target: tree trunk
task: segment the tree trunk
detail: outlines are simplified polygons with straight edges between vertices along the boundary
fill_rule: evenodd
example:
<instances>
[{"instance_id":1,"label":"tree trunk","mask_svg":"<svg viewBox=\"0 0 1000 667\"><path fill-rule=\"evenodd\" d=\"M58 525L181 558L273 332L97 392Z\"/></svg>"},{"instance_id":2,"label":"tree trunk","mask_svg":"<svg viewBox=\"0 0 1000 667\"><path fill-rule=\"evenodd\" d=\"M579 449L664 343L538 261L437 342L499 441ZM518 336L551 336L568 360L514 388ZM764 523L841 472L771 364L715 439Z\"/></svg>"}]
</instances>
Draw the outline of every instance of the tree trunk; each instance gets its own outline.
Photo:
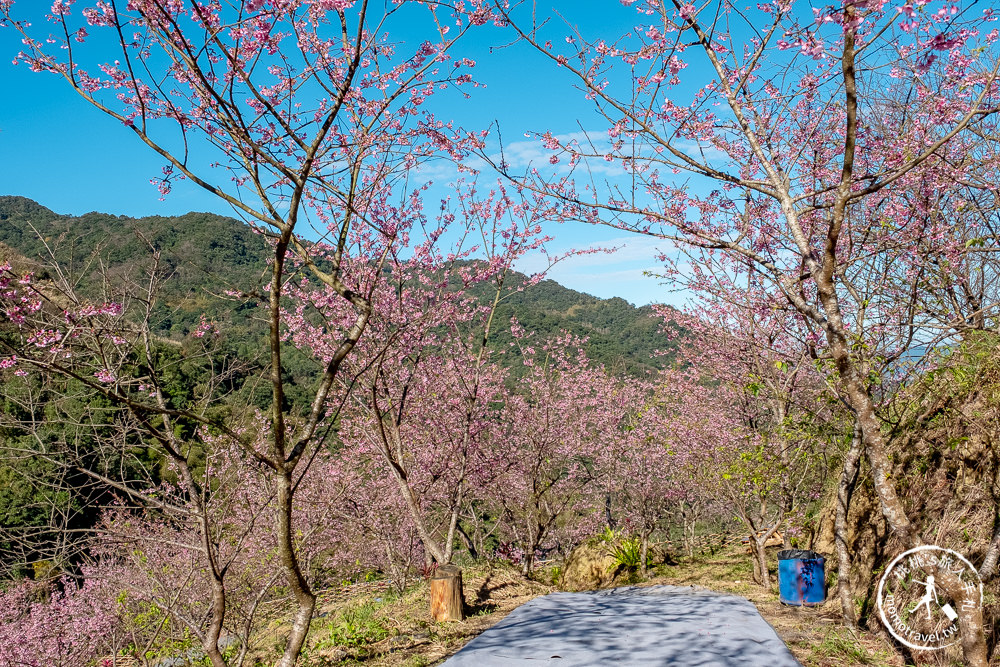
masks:
<instances>
[{"instance_id":1,"label":"tree trunk","mask_svg":"<svg viewBox=\"0 0 1000 667\"><path fill-rule=\"evenodd\" d=\"M293 484L290 472L282 472L277 475L277 493L278 533L277 537L279 558L291 594L297 604L292 626L288 634L284 652L276 667L295 667L310 628L310 624L315 606L315 597L300 568L295 550L292 520L293 516L292 495Z\"/></svg>"},{"instance_id":2,"label":"tree trunk","mask_svg":"<svg viewBox=\"0 0 1000 667\"><path fill-rule=\"evenodd\" d=\"M688 538L688 512L684 503L681 507L682 529L682 547L690 558L693 554L690 548Z\"/></svg>"},{"instance_id":3,"label":"tree trunk","mask_svg":"<svg viewBox=\"0 0 1000 667\"><path fill-rule=\"evenodd\" d=\"M848 539L848 530L847 523L851 499L858 475L862 441L860 426L855 422L854 435L849 450L845 457L838 488L835 527L835 541L838 558L838 588L844 622L852 630L857 630L857 620L853 600L853 591L851 583L851 560Z\"/></svg>"},{"instance_id":4,"label":"tree trunk","mask_svg":"<svg viewBox=\"0 0 1000 667\"><path fill-rule=\"evenodd\" d=\"M431 580L430 593L430 609L432 618L436 622L464 620L464 609L465 605L463 592L462 575L461 569L453 565L445 565L438 568Z\"/></svg>"},{"instance_id":5,"label":"tree trunk","mask_svg":"<svg viewBox=\"0 0 1000 667\"><path fill-rule=\"evenodd\" d=\"M813 277L824 317L822 323L840 381L844 399L853 411L861 432L862 444L871 468L872 478L883 515L892 531L907 549L917 546L923 542L906 513L904 504L897 494L881 425L875 413L875 404L869 392L871 386L862 365L852 352L848 328L843 319L836 284L838 243L847 218L851 197L858 124L858 109L855 64L857 53L855 41L856 29L845 30L841 66L844 84L846 121L842 175L830 214L828 231L821 263L814 259L805 243L799 244ZM986 667L982 611L980 607L976 612L959 613L964 659L971 667ZM797 227L790 199L786 194L782 204L790 221ZM844 8L845 25L854 20L857 8L848 3ZM786 292L794 302L797 297Z\"/></svg>"},{"instance_id":6,"label":"tree trunk","mask_svg":"<svg viewBox=\"0 0 1000 667\"><path fill-rule=\"evenodd\" d=\"M381 429L380 445L382 454L392 473L397 482L398 487L420 539L423 545L428 564L431 558L439 564L448 564L450 560L450 553L446 556L447 544L441 544L434 539L421 511L419 502L409 482L409 476L401 461L402 455L394 453L393 446L398 453L403 451L401 437L396 425Z\"/></svg>"},{"instance_id":7,"label":"tree trunk","mask_svg":"<svg viewBox=\"0 0 1000 667\"><path fill-rule=\"evenodd\" d=\"M605 495L605 517L607 526L609 530L613 531L617 529L617 522L613 514L612 494L608 491Z\"/></svg>"},{"instance_id":8,"label":"tree trunk","mask_svg":"<svg viewBox=\"0 0 1000 667\"><path fill-rule=\"evenodd\" d=\"M756 545L751 537L749 544L749 549L753 566L753 578L754 582L760 585L762 580L760 570L760 560L757 555L756 550Z\"/></svg>"},{"instance_id":9,"label":"tree trunk","mask_svg":"<svg viewBox=\"0 0 1000 667\"><path fill-rule=\"evenodd\" d=\"M864 391L852 368L846 385L849 400L855 409L862 434L863 442L872 471L874 486L879 499L882 512L890 527L908 549L920 545L922 541L906 514L904 506L896 491L892 476L892 466L886 451L885 444L870 396ZM988 667L986 640L981 605L975 605L972 609L958 609L964 662L971 667ZM960 583L951 580L957 578L944 571L941 580L942 588L954 600L961 600L963 595Z\"/></svg>"},{"instance_id":10,"label":"tree trunk","mask_svg":"<svg viewBox=\"0 0 1000 667\"><path fill-rule=\"evenodd\" d=\"M543 524L538 518L540 516L541 510L536 503L535 507L536 509L535 518L531 519L526 527L528 538L526 545L524 557L522 564L522 575L527 578L531 576L535 563L535 556L547 532L547 525Z\"/></svg>"},{"instance_id":11,"label":"tree trunk","mask_svg":"<svg viewBox=\"0 0 1000 667\"><path fill-rule=\"evenodd\" d=\"M959 617L959 624L964 658L967 664L973 667L988 667L989 663L982 606L981 602L968 612L960 610Z\"/></svg>"},{"instance_id":12,"label":"tree trunk","mask_svg":"<svg viewBox=\"0 0 1000 667\"><path fill-rule=\"evenodd\" d=\"M765 545L767 537L763 540L759 540L755 534L751 539L754 545L755 557L757 561L760 574L760 584L765 590L770 590L770 577L767 562Z\"/></svg>"},{"instance_id":13,"label":"tree trunk","mask_svg":"<svg viewBox=\"0 0 1000 667\"><path fill-rule=\"evenodd\" d=\"M641 540L641 574L644 578L647 574L648 568L648 557L649 535L648 533L643 533Z\"/></svg>"},{"instance_id":14,"label":"tree trunk","mask_svg":"<svg viewBox=\"0 0 1000 667\"><path fill-rule=\"evenodd\" d=\"M984 558L983 562L978 571L980 576L983 581L987 581L996 576L998 567L998 561L1000 561L1000 508L994 503L994 522L992 538ZM993 468L993 489L997 488L1000 475L1000 461L994 455Z\"/></svg>"},{"instance_id":15,"label":"tree trunk","mask_svg":"<svg viewBox=\"0 0 1000 667\"><path fill-rule=\"evenodd\" d=\"M190 496L196 503L200 537L208 572L211 579L211 610L209 623L202 642L202 648L213 667L227 667L219 646L219 642L225 623L227 608L227 593L224 580L224 568L220 568L217 559L217 545L212 542L212 527L199 490L186 459L175 455L174 460L178 466L182 478ZM176 454L179 450L172 441L171 451ZM152 352L147 348L147 359L152 359ZM171 420L165 419L166 427L171 428ZM160 394L161 405L166 406Z\"/></svg>"},{"instance_id":16,"label":"tree trunk","mask_svg":"<svg viewBox=\"0 0 1000 667\"><path fill-rule=\"evenodd\" d=\"M219 648L219 643L222 627L222 620L225 616L226 610L226 592L221 577L213 578L211 603L212 611L212 621L203 643L203 649L213 667L226 667L226 662Z\"/></svg>"},{"instance_id":17,"label":"tree trunk","mask_svg":"<svg viewBox=\"0 0 1000 667\"><path fill-rule=\"evenodd\" d=\"M456 531L462 539L471 558L475 561L479 561L479 554L474 541L465 529L459 524L456 525Z\"/></svg>"},{"instance_id":18,"label":"tree trunk","mask_svg":"<svg viewBox=\"0 0 1000 667\"><path fill-rule=\"evenodd\" d=\"M697 516L696 509L693 504L691 505L684 503L681 508L682 520L682 544L688 556L693 557L695 549L696 525Z\"/></svg>"},{"instance_id":19,"label":"tree trunk","mask_svg":"<svg viewBox=\"0 0 1000 667\"><path fill-rule=\"evenodd\" d=\"M964 589L962 579L946 568L934 566L927 568L927 572L934 575L942 590L957 603L958 622L965 664L971 667L988 667L988 652L986 643L982 604L978 589L968 592ZM967 598L972 604L962 604Z\"/></svg>"},{"instance_id":20,"label":"tree trunk","mask_svg":"<svg viewBox=\"0 0 1000 667\"><path fill-rule=\"evenodd\" d=\"M997 525L994 531L993 536L982 565L979 569L979 574L985 582L996 576L997 572L998 561L1000 561L1000 521L996 521Z\"/></svg>"}]
</instances>

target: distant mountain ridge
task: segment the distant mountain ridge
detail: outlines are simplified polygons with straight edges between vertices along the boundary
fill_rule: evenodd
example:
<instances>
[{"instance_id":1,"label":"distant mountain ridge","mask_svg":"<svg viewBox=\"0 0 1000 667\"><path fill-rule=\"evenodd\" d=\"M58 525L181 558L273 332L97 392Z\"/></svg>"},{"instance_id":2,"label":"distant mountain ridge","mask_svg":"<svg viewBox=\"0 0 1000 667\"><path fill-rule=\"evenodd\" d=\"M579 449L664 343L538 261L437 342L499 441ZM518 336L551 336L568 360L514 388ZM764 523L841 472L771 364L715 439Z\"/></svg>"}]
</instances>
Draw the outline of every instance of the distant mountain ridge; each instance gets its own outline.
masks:
<instances>
[{"instance_id":1,"label":"distant mountain ridge","mask_svg":"<svg viewBox=\"0 0 1000 667\"><path fill-rule=\"evenodd\" d=\"M252 312L212 297L231 287L250 289L263 283L262 268L269 254L266 240L239 220L208 213L193 213L172 217L152 216L139 219L94 212L79 216L61 215L28 198L0 195L0 242L24 257L46 264L53 258L79 278L82 290L106 276L122 280L139 280L152 263L150 246L160 251L161 268L172 272L162 289L163 304L157 314L157 326L165 335L182 336L194 327L203 313L235 328L253 327ZM602 299L569 289L550 279L513 296L501 306L497 321L506 322L515 316L526 329L546 338L563 330L588 338L587 351L590 357L613 369L634 373L663 366L663 357L654 357L655 351L672 349L672 343L660 330L662 322L650 306L637 308L620 298ZM510 337L499 334L496 343L502 346Z\"/></svg>"}]
</instances>

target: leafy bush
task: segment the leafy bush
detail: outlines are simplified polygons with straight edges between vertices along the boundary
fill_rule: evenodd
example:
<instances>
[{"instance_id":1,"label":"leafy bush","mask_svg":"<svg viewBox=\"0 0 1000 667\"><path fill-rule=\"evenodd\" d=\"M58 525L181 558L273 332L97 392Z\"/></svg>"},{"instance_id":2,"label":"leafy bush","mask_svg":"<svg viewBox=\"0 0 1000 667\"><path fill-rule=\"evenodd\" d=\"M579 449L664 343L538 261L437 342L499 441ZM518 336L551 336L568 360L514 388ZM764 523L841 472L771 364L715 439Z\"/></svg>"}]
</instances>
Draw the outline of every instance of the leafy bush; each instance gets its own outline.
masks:
<instances>
[{"instance_id":1,"label":"leafy bush","mask_svg":"<svg viewBox=\"0 0 1000 667\"><path fill-rule=\"evenodd\" d=\"M637 570L641 567L642 547L641 540L637 537L626 537L615 531L606 528L601 539L608 544L609 554L615 560L612 569L621 568L631 572Z\"/></svg>"}]
</instances>

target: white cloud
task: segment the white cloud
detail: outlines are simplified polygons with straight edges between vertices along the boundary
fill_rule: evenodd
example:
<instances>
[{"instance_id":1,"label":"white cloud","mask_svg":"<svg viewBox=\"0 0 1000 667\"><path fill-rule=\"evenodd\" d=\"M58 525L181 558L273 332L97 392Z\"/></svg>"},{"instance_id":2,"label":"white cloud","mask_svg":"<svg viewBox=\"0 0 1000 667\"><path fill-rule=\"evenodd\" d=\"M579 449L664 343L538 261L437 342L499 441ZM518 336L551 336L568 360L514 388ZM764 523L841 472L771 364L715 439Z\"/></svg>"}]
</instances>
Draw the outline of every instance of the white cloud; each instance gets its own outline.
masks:
<instances>
[{"instance_id":1,"label":"white cloud","mask_svg":"<svg viewBox=\"0 0 1000 667\"><path fill-rule=\"evenodd\" d=\"M562 260L548 271L547 277L569 288L603 298L619 296L637 305L653 303L667 303L678 305L685 297L674 294L653 275L662 271L663 265L656 257L664 251L669 251L670 243L664 240L637 236L615 237L576 247L582 250L617 247L615 252L574 255ZM545 270L548 265L547 256L536 252L521 259L515 266L517 270L527 273L534 273Z\"/></svg>"},{"instance_id":2,"label":"white cloud","mask_svg":"<svg viewBox=\"0 0 1000 667\"><path fill-rule=\"evenodd\" d=\"M586 158L573 168L569 163L569 156L560 149L553 150L545 147L539 138L528 138L504 144L501 150L490 157L497 163L504 162L510 170L521 170L533 167L543 172L565 175L571 172L579 176L583 175L622 176L626 173L619 162L607 161L602 158ZM580 131L553 135L562 145L575 147L584 152L602 155L611 151L611 144L605 132ZM554 154L560 161L555 164L550 164L550 158Z\"/></svg>"},{"instance_id":3,"label":"white cloud","mask_svg":"<svg viewBox=\"0 0 1000 667\"><path fill-rule=\"evenodd\" d=\"M545 147L540 139L532 137L504 144L502 151L490 157L498 163L504 161L511 170L534 168L560 176L574 173L578 178L585 175L613 178L628 175L620 160L607 160L603 157L584 158L576 167L570 167L568 155L559 149L552 150ZM586 153L602 156L612 153L612 142L605 131L579 131L553 135L563 146L573 146ZM725 168L731 161L728 155L709 144L685 139L673 141L674 146L696 160L718 168ZM554 155L559 158L559 163L551 164L548 159ZM670 159L670 155L664 151L661 158ZM644 148L648 150L649 146L640 146L640 151Z\"/></svg>"}]
</instances>

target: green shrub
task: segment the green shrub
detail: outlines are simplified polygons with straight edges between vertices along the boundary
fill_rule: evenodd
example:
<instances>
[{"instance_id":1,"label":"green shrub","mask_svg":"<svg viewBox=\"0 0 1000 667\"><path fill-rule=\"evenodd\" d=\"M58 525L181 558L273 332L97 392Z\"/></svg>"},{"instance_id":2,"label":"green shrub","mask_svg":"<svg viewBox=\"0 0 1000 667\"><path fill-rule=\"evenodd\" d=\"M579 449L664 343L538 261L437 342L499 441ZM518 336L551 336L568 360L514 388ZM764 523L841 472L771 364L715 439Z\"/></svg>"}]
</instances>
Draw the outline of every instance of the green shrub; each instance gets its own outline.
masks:
<instances>
[{"instance_id":1,"label":"green shrub","mask_svg":"<svg viewBox=\"0 0 1000 667\"><path fill-rule=\"evenodd\" d=\"M390 632L376 615L381 606L370 602L349 608L329 618L317 632L318 640L315 647L321 649L336 647L359 647L377 642L389 636Z\"/></svg>"},{"instance_id":2,"label":"green shrub","mask_svg":"<svg viewBox=\"0 0 1000 667\"><path fill-rule=\"evenodd\" d=\"M614 561L614 569L622 568L628 571L634 571L640 568L641 564L642 547L641 540L636 537L620 537L617 541L609 544L609 552Z\"/></svg>"}]
</instances>

